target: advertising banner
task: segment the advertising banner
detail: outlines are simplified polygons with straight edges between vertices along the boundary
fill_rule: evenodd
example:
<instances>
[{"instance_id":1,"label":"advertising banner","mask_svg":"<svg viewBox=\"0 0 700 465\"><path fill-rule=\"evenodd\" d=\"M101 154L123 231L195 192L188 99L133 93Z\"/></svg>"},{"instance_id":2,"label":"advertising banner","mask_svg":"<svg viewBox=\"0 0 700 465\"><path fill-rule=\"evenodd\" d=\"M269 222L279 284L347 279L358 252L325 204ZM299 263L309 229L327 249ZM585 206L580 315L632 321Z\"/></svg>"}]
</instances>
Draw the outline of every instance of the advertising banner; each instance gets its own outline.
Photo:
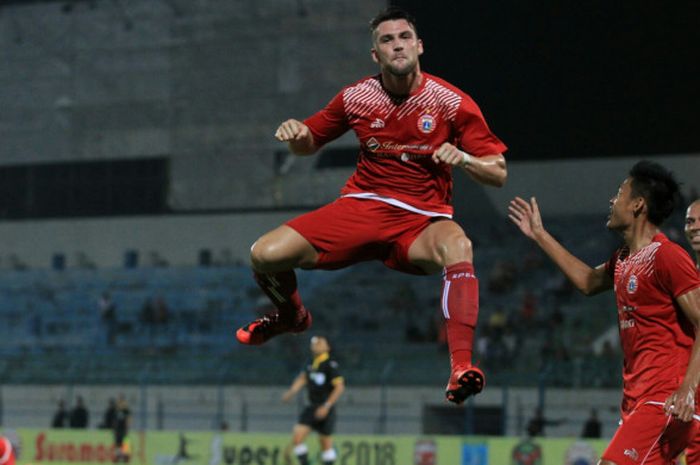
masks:
<instances>
[{"instance_id":1,"label":"advertising banner","mask_svg":"<svg viewBox=\"0 0 700 465\"><path fill-rule=\"evenodd\" d=\"M85 430L18 429L3 432L17 447L17 463L22 465L37 464L64 465L113 463L117 460L138 465L297 465L291 450L290 434L165 431L131 432L121 455L116 453L110 431ZM540 438L530 439L497 437L357 435L336 435L334 439L338 457L335 465L594 465L608 442L604 440L550 439ZM307 440L311 464L320 465L318 439L313 433Z\"/></svg>"}]
</instances>

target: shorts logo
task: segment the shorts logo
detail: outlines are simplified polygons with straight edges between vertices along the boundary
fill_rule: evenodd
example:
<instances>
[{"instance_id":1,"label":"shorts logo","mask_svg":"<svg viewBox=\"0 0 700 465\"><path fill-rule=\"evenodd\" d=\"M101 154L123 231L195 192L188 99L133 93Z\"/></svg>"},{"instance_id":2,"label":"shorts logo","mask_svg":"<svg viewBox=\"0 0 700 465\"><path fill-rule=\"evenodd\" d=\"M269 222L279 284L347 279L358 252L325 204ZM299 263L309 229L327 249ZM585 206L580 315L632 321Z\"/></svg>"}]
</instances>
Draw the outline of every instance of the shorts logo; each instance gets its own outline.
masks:
<instances>
[{"instance_id":1,"label":"shorts logo","mask_svg":"<svg viewBox=\"0 0 700 465\"><path fill-rule=\"evenodd\" d=\"M637 450L633 448L631 449L625 449L624 452L624 456L626 456L630 457L633 461L637 461L639 459L638 452L636 451Z\"/></svg>"},{"instance_id":2,"label":"shorts logo","mask_svg":"<svg viewBox=\"0 0 700 465\"><path fill-rule=\"evenodd\" d=\"M435 120L433 116L429 114L424 114L418 118L418 129L422 132L427 134L432 132L435 128Z\"/></svg>"},{"instance_id":3,"label":"shorts logo","mask_svg":"<svg viewBox=\"0 0 700 465\"><path fill-rule=\"evenodd\" d=\"M629 279L628 283L627 290L629 294L634 294L636 291L638 287L637 277L633 274L632 274Z\"/></svg>"},{"instance_id":4,"label":"shorts logo","mask_svg":"<svg viewBox=\"0 0 700 465\"><path fill-rule=\"evenodd\" d=\"M380 148L380 144L378 140L373 137L366 142L367 147L370 151L374 152L378 149Z\"/></svg>"},{"instance_id":5,"label":"shorts logo","mask_svg":"<svg viewBox=\"0 0 700 465\"><path fill-rule=\"evenodd\" d=\"M376 118L371 124L370 127L376 129L384 128L385 126L385 122L381 119L380 118Z\"/></svg>"}]
</instances>

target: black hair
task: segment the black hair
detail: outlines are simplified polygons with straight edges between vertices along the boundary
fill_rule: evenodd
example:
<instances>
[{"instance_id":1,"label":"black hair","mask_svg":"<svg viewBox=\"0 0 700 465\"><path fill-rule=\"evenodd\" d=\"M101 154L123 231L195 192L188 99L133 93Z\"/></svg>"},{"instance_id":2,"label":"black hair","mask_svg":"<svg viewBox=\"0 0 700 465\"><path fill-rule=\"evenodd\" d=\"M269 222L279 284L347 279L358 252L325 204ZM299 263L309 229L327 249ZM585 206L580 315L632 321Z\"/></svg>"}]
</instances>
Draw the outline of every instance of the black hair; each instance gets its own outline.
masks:
<instances>
[{"instance_id":1,"label":"black hair","mask_svg":"<svg viewBox=\"0 0 700 465\"><path fill-rule=\"evenodd\" d=\"M629 173L631 180L631 192L633 197L641 197L645 199L648 211L647 217L652 224L659 226L672 214L680 199L680 191L679 184L672 172L668 170L658 163L647 161L640 161L633 166Z\"/></svg>"},{"instance_id":2,"label":"black hair","mask_svg":"<svg viewBox=\"0 0 700 465\"><path fill-rule=\"evenodd\" d=\"M415 18L410 13L399 7L392 6L378 13L370 22L370 31L374 32L379 25L383 22L393 20L398 20L402 19L407 21L413 29L417 33Z\"/></svg>"}]
</instances>

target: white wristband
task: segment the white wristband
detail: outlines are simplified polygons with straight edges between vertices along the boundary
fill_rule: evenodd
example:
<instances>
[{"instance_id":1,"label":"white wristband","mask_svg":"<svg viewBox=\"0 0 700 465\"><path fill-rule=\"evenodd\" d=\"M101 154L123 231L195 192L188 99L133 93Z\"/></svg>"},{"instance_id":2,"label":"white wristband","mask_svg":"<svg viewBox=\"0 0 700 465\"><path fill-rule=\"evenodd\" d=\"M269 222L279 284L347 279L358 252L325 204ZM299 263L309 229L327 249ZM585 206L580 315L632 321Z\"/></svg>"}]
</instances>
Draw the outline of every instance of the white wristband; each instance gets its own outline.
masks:
<instances>
[{"instance_id":1,"label":"white wristband","mask_svg":"<svg viewBox=\"0 0 700 465\"><path fill-rule=\"evenodd\" d=\"M463 151L459 151L462 155L462 161L461 166L464 167L465 167L471 164L472 162L472 156L469 154Z\"/></svg>"}]
</instances>

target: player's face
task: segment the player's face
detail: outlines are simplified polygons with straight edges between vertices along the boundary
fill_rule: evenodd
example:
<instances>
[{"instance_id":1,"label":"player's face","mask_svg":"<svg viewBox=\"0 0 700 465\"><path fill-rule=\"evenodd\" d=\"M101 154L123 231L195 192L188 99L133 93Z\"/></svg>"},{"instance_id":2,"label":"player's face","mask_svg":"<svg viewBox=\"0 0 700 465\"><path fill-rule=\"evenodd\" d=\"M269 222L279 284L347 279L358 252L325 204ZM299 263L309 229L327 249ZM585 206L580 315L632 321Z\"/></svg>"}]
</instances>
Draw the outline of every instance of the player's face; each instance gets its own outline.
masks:
<instances>
[{"instance_id":1,"label":"player's face","mask_svg":"<svg viewBox=\"0 0 700 465\"><path fill-rule=\"evenodd\" d=\"M685 231L686 237L691 247L696 253L700 253L700 200L699 200L692 203L687 209L685 223Z\"/></svg>"},{"instance_id":2,"label":"player's face","mask_svg":"<svg viewBox=\"0 0 700 465\"><path fill-rule=\"evenodd\" d=\"M632 223L639 198L633 198L631 188L631 178L627 178L620 186L615 196L610 199L610 212L606 226L608 229L615 230L623 229Z\"/></svg>"},{"instance_id":3,"label":"player's face","mask_svg":"<svg viewBox=\"0 0 700 465\"><path fill-rule=\"evenodd\" d=\"M311 351L314 355L318 355L329 351L329 345L326 339L322 337L315 336L311 338Z\"/></svg>"},{"instance_id":4,"label":"player's face","mask_svg":"<svg viewBox=\"0 0 700 465\"><path fill-rule=\"evenodd\" d=\"M395 76L400 77L407 76L416 70L418 63L418 58L423 52L422 40L418 39L415 31L405 19L383 21L374 31L374 46L372 50L372 56L374 61L379 64L382 71L386 71Z\"/></svg>"}]
</instances>

